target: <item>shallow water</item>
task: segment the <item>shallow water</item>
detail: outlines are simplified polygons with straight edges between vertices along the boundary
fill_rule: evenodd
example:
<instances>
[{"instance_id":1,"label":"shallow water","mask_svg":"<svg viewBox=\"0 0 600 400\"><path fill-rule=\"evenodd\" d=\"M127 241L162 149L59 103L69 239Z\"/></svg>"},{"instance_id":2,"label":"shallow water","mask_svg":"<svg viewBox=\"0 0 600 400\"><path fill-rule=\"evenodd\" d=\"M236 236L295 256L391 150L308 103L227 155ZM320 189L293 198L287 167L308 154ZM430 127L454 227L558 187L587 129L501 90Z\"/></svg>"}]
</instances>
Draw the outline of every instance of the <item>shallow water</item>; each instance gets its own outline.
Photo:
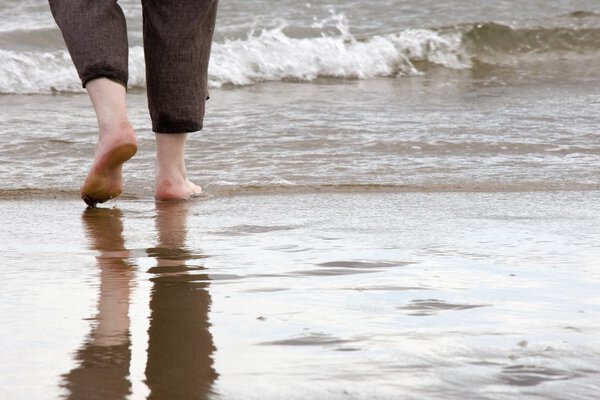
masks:
<instances>
[{"instance_id":1,"label":"shallow water","mask_svg":"<svg viewBox=\"0 0 600 400\"><path fill-rule=\"evenodd\" d=\"M189 149L191 174L211 196L243 192L369 189L403 191L477 191L598 190L600 186L599 94L600 18L595 1L469 2L451 0L419 2L392 0L375 4L339 1L311 3L267 0L250 5L238 0L222 2L210 70L211 91L204 131L191 137ZM4 142L0 154L0 198L75 196L93 153L96 121L46 3L9 0L0 9L0 94L0 136ZM140 153L127 167L127 196L145 198L152 196L153 140L146 105L139 0L120 1L128 19L130 31L130 117L141 139Z\"/></svg>"},{"instance_id":2,"label":"shallow water","mask_svg":"<svg viewBox=\"0 0 600 400\"><path fill-rule=\"evenodd\" d=\"M509 86L465 84L458 72L436 77L425 77L404 81L371 80L340 84L326 81L310 84L272 83L236 90L214 90L204 132L190 136L188 151L190 175L203 185L208 195L286 190L371 188L379 190L428 191L597 190L600 186L600 136L596 133L600 120L595 110L599 102L598 82L550 82ZM1 117L0 134L5 140L0 155L2 186L0 196L7 198L35 193L51 197L66 194L75 196L92 158L96 132L95 121L88 99L81 95L39 96L0 96ZM130 197L152 197L154 140L146 110L145 94L133 92L129 97L131 119L139 134L141 146L137 156L126 167L126 192Z\"/></svg>"},{"instance_id":3,"label":"shallow water","mask_svg":"<svg viewBox=\"0 0 600 400\"><path fill-rule=\"evenodd\" d=\"M11 228L0 231L3 252L4 300L0 304L4 325L0 338L5 347L0 375L2 398L154 398L310 398L507 399L595 399L599 389L600 332L598 192L556 192L552 193L368 193L241 196L186 203L165 204L134 200L117 201L113 208L85 210L70 200L0 201L0 223Z\"/></svg>"}]
</instances>

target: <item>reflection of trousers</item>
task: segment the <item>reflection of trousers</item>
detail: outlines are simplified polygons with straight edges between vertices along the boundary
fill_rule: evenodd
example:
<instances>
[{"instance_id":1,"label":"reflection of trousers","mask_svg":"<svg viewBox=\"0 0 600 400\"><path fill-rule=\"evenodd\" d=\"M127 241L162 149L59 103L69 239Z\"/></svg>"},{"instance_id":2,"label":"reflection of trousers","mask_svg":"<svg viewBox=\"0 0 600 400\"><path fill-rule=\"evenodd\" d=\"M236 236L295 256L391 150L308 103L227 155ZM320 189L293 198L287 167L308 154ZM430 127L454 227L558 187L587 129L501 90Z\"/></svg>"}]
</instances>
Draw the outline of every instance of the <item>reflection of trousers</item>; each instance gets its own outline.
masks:
<instances>
[{"instance_id":1,"label":"reflection of trousers","mask_svg":"<svg viewBox=\"0 0 600 400\"><path fill-rule=\"evenodd\" d=\"M202 128L207 90L207 73L212 37L215 23L218 0L142 0L143 16L144 50L146 63L146 80L150 113L154 131L160 133L178 133L198 131ZM84 86L91 80L104 77L126 86L128 79L128 44L125 17L116 0L49 0L53 15L62 33L76 68Z\"/></svg>"}]
</instances>

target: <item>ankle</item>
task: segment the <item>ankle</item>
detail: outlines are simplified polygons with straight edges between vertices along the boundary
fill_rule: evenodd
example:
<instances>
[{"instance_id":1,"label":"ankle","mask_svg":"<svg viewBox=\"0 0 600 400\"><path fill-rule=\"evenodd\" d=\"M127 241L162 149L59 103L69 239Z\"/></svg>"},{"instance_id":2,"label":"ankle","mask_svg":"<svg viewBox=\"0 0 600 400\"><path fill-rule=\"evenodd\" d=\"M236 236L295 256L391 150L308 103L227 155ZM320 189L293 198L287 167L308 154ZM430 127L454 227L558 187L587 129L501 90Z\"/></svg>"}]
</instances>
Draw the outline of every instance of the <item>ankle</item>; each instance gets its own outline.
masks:
<instances>
[{"instance_id":1,"label":"ankle","mask_svg":"<svg viewBox=\"0 0 600 400\"><path fill-rule=\"evenodd\" d=\"M129 122L125 122L117 125L106 125L100 126L97 146L97 150L110 149L116 146L129 145L134 145L137 149L137 138L135 132Z\"/></svg>"},{"instance_id":2,"label":"ankle","mask_svg":"<svg viewBox=\"0 0 600 400\"><path fill-rule=\"evenodd\" d=\"M102 122L98 124L99 130L101 136L130 136L134 134L133 127L127 119L122 119L115 121L110 121Z\"/></svg>"},{"instance_id":3,"label":"ankle","mask_svg":"<svg viewBox=\"0 0 600 400\"><path fill-rule=\"evenodd\" d=\"M171 184L176 185L184 183L187 181L187 172L184 163L157 163L156 168L156 180L157 184L165 182Z\"/></svg>"}]
</instances>

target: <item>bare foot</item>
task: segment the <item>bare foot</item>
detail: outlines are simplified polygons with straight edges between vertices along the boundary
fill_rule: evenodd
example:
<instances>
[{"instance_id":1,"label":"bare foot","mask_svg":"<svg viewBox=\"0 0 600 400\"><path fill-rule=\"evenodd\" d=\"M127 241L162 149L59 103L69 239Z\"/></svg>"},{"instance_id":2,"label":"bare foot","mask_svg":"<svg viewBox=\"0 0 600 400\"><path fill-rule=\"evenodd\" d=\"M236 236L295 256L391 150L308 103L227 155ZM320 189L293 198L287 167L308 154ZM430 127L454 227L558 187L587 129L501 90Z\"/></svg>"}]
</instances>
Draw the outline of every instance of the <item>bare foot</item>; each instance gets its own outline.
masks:
<instances>
[{"instance_id":1,"label":"bare foot","mask_svg":"<svg viewBox=\"0 0 600 400\"><path fill-rule=\"evenodd\" d=\"M202 191L201 187L193 183L186 177L178 177L174 179L163 177L157 180L155 196L156 200L164 201L175 200L185 200L200 195Z\"/></svg>"},{"instance_id":2,"label":"bare foot","mask_svg":"<svg viewBox=\"0 0 600 400\"><path fill-rule=\"evenodd\" d=\"M123 186L122 181L122 165L128 160L135 155L137 148L137 142L135 134L131 126L128 124L122 124L119 128L106 133L101 132L99 141L96 148L95 158L86 178L81 188L81 197L88 206L92 207L118 196L122 193Z\"/></svg>"},{"instance_id":3,"label":"bare foot","mask_svg":"<svg viewBox=\"0 0 600 400\"><path fill-rule=\"evenodd\" d=\"M187 171L185 163L185 146L187 134L164 134L156 133L157 150L156 165L156 185L155 196L156 200L185 200L201 194L201 188L190 181L187 176Z\"/></svg>"}]
</instances>

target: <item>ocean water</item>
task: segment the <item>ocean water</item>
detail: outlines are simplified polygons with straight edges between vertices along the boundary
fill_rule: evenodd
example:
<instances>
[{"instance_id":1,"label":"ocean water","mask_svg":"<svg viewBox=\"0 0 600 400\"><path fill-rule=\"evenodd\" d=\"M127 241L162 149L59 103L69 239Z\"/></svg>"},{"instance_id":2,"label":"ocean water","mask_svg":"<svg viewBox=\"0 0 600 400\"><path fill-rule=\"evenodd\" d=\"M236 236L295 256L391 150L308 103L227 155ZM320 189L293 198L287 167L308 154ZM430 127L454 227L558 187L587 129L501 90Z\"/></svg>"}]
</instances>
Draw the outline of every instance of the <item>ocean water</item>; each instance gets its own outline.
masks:
<instances>
[{"instance_id":1,"label":"ocean water","mask_svg":"<svg viewBox=\"0 0 600 400\"><path fill-rule=\"evenodd\" d=\"M120 0L128 20L130 41L129 115L139 137L140 151L125 167L125 194L102 208L85 210L78 189L93 158L97 122L44 0L1 0L0 5L0 263L3 273L0 341L5 349L0 367L0 399L175 399L456 399L598 399L600 370L600 251L600 6L597 1L335 0L323 1L221 0L209 72L210 92L204 130L188 137L188 167L191 178L202 186L206 195L199 202L153 203L154 147L145 93L140 1Z\"/></svg>"},{"instance_id":2,"label":"ocean water","mask_svg":"<svg viewBox=\"0 0 600 400\"><path fill-rule=\"evenodd\" d=\"M211 89L204 132L191 136L189 149L191 174L211 195L243 191L361 188L416 191L592 190L600 188L600 144L598 108L600 101L600 10L596 1L501 1L497 2L388 0L372 3L339 0L324 2L262 1L258 2L226 1L221 4L209 74ZM95 119L45 2L6 0L0 6L0 115L2 196L75 194L93 154ZM130 116L140 136L142 152L127 166L127 194L142 197L152 195L153 136L146 111L140 1L119 1L127 16L130 36Z\"/></svg>"}]
</instances>

